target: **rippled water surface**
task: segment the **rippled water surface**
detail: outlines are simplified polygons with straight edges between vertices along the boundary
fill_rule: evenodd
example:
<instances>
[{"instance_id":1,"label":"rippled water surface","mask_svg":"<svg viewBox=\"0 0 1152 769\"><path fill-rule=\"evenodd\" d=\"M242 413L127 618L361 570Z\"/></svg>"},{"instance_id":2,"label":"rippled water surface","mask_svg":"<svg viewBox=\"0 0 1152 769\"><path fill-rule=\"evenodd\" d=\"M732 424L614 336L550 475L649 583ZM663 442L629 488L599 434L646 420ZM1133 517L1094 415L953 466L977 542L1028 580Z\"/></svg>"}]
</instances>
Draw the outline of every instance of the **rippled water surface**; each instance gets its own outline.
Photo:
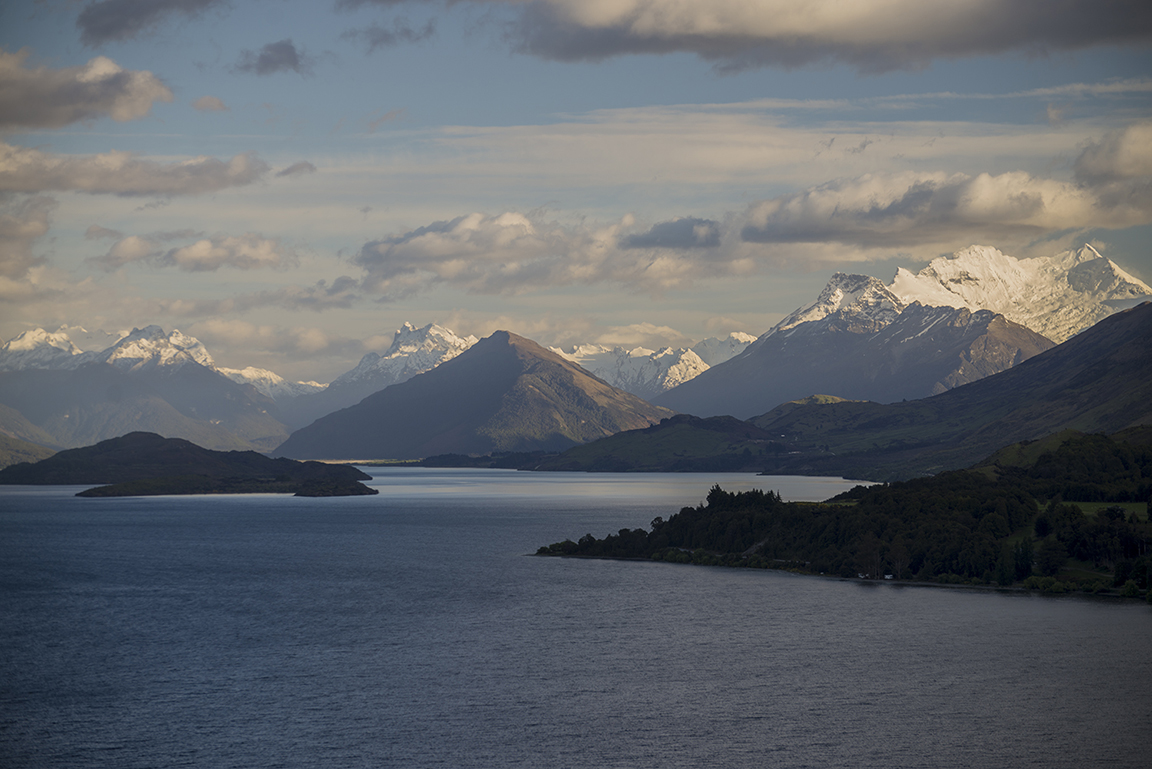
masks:
<instances>
[{"instance_id":1,"label":"rippled water surface","mask_svg":"<svg viewBox=\"0 0 1152 769\"><path fill-rule=\"evenodd\" d=\"M702 500L711 484L779 489L787 499L822 499L851 484L834 480L681 475L603 476L374 469L380 497L318 500L257 496L101 500L72 498L72 488L0 488L0 765L7 767L764 767L1146 766L1152 731L1152 609L1143 604L880 585L762 572L648 563L525 557L543 543L640 526Z\"/></svg>"}]
</instances>

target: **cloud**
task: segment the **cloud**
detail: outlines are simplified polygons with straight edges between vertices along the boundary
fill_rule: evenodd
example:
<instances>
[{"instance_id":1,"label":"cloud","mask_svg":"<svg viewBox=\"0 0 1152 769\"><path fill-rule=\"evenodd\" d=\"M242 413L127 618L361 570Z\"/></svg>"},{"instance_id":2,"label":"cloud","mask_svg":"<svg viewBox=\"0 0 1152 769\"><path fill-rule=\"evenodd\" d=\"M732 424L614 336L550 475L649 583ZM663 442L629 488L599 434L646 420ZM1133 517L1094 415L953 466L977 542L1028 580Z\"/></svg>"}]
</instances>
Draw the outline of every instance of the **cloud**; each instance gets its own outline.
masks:
<instances>
[{"instance_id":1,"label":"cloud","mask_svg":"<svg viewBox=\"0 0 1152 769\"><path fill-rule=\"evenodd\" d=\"M132 153L115 151L104 154L83 156L61 155L0 143L0 192L18 192L69 191L126 196L142 196L197 195L250 184L261 179L269 170L268 165L253 153L237 155L227 161L209 157L199 157L172 163L165 163L144 159Z\"/></svg>"},{"instance_id":2,"label":"cloud","mask_svg":"<svg viewBox=\"0 0 1152 769\"><path fill-rule=\"evenodd\" d=\"M302 75L310 74L312 70L312 60L301 51L298 51L291 39L285 39L264 46L258 53L250 50L243 50L233 70L238 72L253 73L259 75L269 75L279 72L294 71Z\"/></svg>"},{"instance_id":3,"label":"cloud","mask_svg":"<svg viewBox=\"0 0 1152 769\"><path fill-rule=\"evenodd\" d=\"M634 234L621 239L621 245L625 248L671 248L675 249L694 248L712 248L720 246L720 227L718 223L710 220L691 217L685 217L654 225L648 232L641 234Z\"/></svg>"},{"instance_id":4,"label":"cloud","mask_svg":"<svg viewBox=\"0 0 1152 769\"><path fill-rule=\"evenodd\" d=\"M104 239L118 240L124 238L124 234L116 230L111 229L98 225L94 224L89 227L85 233L85 239L93 240Z\"/></svg>"},{"instance_id":5,"label":"cloud","mask_svg":"<svg viewBox=\"0 0 1152 769\"><path fill-rule=\"evenodd\" d=\"M155 305L155 312L176 317L198 317L245 313L253 310L274 307L292 311L305 310L320 312L336 309L349 309L361 299L360 282L348 276L341 276L330 283L322 280L310 286L291 285L272 290L253 292L220 299L160 300Z\"/></svg>"},{"instance_id":6,"label":"cloud","mask_svg":"<svg viewBox=\"0 0 1152 769\"><path fill-rule=\"evenodd\" d=\"M214 96L206 95L201 97L192 103L193 108L201 112L222 111L228 111L229 109L221 99Z\"/></svg>"},{"instance_id":7,"label":"cloud","mask_svg":"<svg viewBox=\"0 0 1152 769\"><path fill-rule=\"evenodd\" d=\"M96 46L106 42L130 39L153 30L168 16L179 14L191 17L211 7L225 4L225 0L101 0L84 7L77 19L77 25L81 31L81 40L85 45Z\"/></svg>"},{"instance_id":8,"label":"cloud","mask_svg":"<svg viewBox=\"0 0 1152 769\"><path fill-rule=\"evenodd\" d=\"M584 0L529 0L507 31L512 43L524 52L556 60L599 60L616 55L688 52L715 62L723 70L765 65L792 67L824 61L840 61L867 72L921 67L935 59L1021 51L1075 50L1096 45L1138 44L1152 39L1152 7L1144 0L1068 0L1054 13L1048 0L996 0L962 3L926 3L919 0L861 0L851 3L829 0L799 3L794 0L716 0L695 4L680 0L618 0L614 2L588 2Z\"/></svg>"},{"instance_id":9,"label":"cloud","mask_svg":"<svg viewBox=\"0 0 1152 769\"><path fill-rule=\"evenodd\" d=\"M120 122L141 118L147 115L155 102L171 102L174 97L166 85L150 72L124 70L107 57L96 57L83 66L58 69L25 67L29 51L25 49L15 53L0 51L0 130L23 128L56 128L76 122L108 116Z\"/></svg>"},{"instance_id":10,"label":"cloud","mask_svg":"<svg viewBox=\"0 0 1152 769\"><path fill-rule=\"evenodd\" d=\"M675 249L666 247L620 248L619 243L633 223L630 216L612 225L596 227L585 225L565 226L511 211L497 216L474 213L448 221L439 221L402 234L365 244L352 261L365 270L363 289L390 301L424 291L440 283L478 294L513 294L535 289L614 282L641 291L656 292L688 286L701 277L739 273L748 267L742 257L734 261L717 249ZM693 252L710 252L706 257Z\"/></svg>"},{"instance_id":11,"label":"cloud","mask_svg":"<svg viewBox=\"0 0 1152 769\"><path fill-rule=\"evenodd\" d=\"M1141 122L1107 134L1098 142L1090 142L1075 163L1074 168L1077 179L1092 184L1097 184L1141 177L1152 177L1152 122Z\"/></svg>"},{"instance_id":12,"label":"cloud","mask_svg":"<svg viewBox=\"0 0 1152 769\"><path fill-rule=\"evenodd\" d=\"M977 174L909 173L872 174L835 181L758 203L748 208L740 235L744 241L755 243L842 243L868 247L896 248L930 244L987 242L1016 243L1061 230L1098 227L1121 228L1152 222L1152 196L1134 190L1126 197L1117 190L1097 189L1062 181L1038 178L1023 172Z\"/></svg>"},{"instance_id":13,"label":"cloud","mask_svg":"<svg viewBox=\"0 0 1152 769\"><path fill-rule=\"evenodd\" d=\"M34 254L33 245L47 233L51 222L51 215L56 206L56 200L46 196L35 196L16 202L8 202L0 206L0 277L12 280L20 280L26 277L31 269L42 263L43 259Z\"/></svg>"},{"instance_id":14,"label":"cloud","mask_svg":"<svg viewBox=\"0 0 1152 769\"><path fill-rule=\"evenodd\" d=\"M595 343L607 346L619 346L630 348L641 346L657 349L666 346L689 346L693 341L670 326L660 326L646 322L627 325L610 327L595 337Z\"/></svg>"},{"instance_id":15,"label":"cloud","mask_svg":"<svg viewBox=\"0 0 1152 769\"><path fill-rule=\"evenodd\" d=\"M430 38L435 34L436 25L434 20L429 20L421 29L412 28L405 19L394 19L390 29L375 23L366 28L350 30L344 33L341 37L366 44L369 54L380 48L387 48L403 43L416 43Z\"/></svg>"},{"instance_id":16,"label":"cloud","mask_svg":"<svg viewBox=\"0 0 1152 769\"><path fill-rule=\"evenodd\" d=\"M129 236L115 242L106 254L91 260L105 270L115 270L132 263L145 262L161 267L173 267L186 272L201 272L216 271L223 267L245 270L258 269L282 269L297 262L296 253L277 239L267 239L252 233L235 236L218 235L211 238L202 238L183 246L165 249L160 243L173 238L170 233L151 237Z\"/></svg>"},{"instance_id":17,"label":"cloud","mask_svg":"<svg viewBox=\"0 0 1152 769\"><path fill-rule=\"evenodd\" d=\"M313 164L307 161L299 161L283 169L275 174L276 177L299 176L315 173L317 169Z\"/></svg>"}]
</instances>

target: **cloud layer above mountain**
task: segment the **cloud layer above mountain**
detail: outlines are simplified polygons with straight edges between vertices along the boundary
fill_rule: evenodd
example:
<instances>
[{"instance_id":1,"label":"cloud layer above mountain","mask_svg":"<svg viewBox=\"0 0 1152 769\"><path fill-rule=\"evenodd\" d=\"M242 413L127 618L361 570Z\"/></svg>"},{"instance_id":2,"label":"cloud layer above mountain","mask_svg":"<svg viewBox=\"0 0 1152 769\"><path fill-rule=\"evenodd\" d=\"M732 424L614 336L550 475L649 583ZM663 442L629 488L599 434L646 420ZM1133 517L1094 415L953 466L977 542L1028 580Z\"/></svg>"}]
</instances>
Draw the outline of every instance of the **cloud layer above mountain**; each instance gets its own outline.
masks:
<instances>
[{"instance_id":1,"label":"cloud layer above mountain","mask_svg":"<svg viewBox=\"0 0 1152 769\"><path fill-rule=\"evenodd\" d=\"M1152 7L1139 0L1071 0L1061 3L1057 14L1048 0L989 0L937 3L914 0L814 0L808 3L791 0L712 0L704 4L677 0L619 0L615 2L588 2L584 0L529 0L509 33L523 51L561 60L596 60L623 54L694 53L727 69L767 65L793 67L825 60L842 61L869 73L922 66L931 60L1017 50L1035 51L1076 49L1102 43L1139 42L1152 37Z\"/></svg>"}]
</instances>

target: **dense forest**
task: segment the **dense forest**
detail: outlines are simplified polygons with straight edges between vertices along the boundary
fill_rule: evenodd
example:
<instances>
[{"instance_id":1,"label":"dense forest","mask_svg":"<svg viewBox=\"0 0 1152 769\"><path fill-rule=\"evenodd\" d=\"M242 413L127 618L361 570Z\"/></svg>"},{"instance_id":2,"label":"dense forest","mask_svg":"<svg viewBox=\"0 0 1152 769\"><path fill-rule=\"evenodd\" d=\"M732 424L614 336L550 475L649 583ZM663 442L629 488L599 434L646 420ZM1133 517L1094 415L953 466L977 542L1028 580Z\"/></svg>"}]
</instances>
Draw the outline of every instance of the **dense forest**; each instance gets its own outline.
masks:
<instances>
[{"instance_id":1,"label":"dense forest","mask_svg":"<svg viewBox=\"0 0 1152 769\"><path fill-rule=\"evenodd\" d=\"M1130 596L1148 590L1152 529L1148 516L1152 495L1152 447L1129 444L1100 435L1067 434L1056 446L1022 462L1028 451L1017 449L1014 464L1008 453L982 466L913 480L855 488L822 504L785 502L773 491L728 492L715 485L701 506L684 508L667 520L656 518L649 529L624 529L598 540L590 535L540 548L537 554L654 559L673 562L789 569L801 572L871 579L897 579L1006 586L1018 583L1054 592L1119 590Z\"/></svg>"}]
</instances>

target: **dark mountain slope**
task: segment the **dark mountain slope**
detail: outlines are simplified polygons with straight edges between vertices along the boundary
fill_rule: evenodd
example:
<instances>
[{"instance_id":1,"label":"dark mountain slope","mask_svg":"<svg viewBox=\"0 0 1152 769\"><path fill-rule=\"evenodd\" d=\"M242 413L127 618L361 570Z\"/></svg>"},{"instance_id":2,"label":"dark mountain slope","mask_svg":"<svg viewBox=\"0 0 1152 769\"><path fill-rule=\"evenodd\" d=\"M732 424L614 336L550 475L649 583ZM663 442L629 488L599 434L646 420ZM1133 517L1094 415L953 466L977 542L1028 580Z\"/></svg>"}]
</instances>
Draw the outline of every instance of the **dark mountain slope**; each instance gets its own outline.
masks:
<instances>
[{"instance_id":1,"label":"dark mountain slope","mask_svg":"<svg viewBox=\"0 0 1152 769\"><path fill-rule=\"evenodd\" d=\"M446 453L483 454L495 451L559 450L618 432L651 424L672 413L610 386L577 366L531 341L502 330L472 346L469 350L425 373L371 395L357 405L329 415L296 432L274 453L299 458L416 458Z\"/></svg>"},{"instance_id":2,"label":"dark mountain slope","mask_svg":"<svg viewBox=\"0 0 1152 769\"><path fill-rule=\"evenodd\" d=\"M1109 317L1062 344L1011 369L927 399L891 404L845 402L802 406L782 415L766 414L749 421L793 444L802 453L774 462L767 469L773 472L802 472L812 474L848 474L854 477L888 479L968 466L1004 446L1024 440L1034 440L1064 429L1110 433L1152 423L1152 303L1147 303Z\"/></svg>"},{"instance_id":3,"label":"dark mountain slope","mask_svg":"<svg viewBox=\"0 0 1152 769\"><path fill-rule=\"evenodd\" d=\"M782 404L820 392L848 399L887 402L928 397L1007 369L1053 346L1049 340L992 312L913 304L905 308L892 322L877 322L852 308L761 337L742 354L653 399L653 403L700 416L730 414L744 419Z\"/></svg>"}]
</instances>

